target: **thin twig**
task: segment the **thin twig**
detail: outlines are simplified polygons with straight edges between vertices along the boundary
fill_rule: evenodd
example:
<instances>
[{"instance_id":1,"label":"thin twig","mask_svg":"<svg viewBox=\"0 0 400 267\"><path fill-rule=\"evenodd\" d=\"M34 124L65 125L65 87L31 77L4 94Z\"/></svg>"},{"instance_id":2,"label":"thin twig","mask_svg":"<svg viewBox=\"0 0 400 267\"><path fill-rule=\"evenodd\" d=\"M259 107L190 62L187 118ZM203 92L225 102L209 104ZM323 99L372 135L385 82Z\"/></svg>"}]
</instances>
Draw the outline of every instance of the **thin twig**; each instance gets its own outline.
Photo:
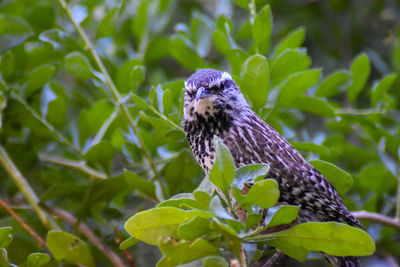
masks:
<instances>
[{"instance_id":1,"label":"thin twig","mask_svg":"<svg viewBox=\"0 0 400 267\"><path fill-rule=\"evenodd\" d=\"M114 121L117 116L119 112L119 108L116 107L114 111L106 121L105 121L100 129L97 133L93 140L92 139L91 146L92 146L100 142L104 136L112 122Z\"/></svg>"},{"instance_id":2,"label":"thin twig","mask_svg":"<svg viewBox=\"0 0 400 267\"><path fill-rule=\"evenodd\" d=\"M109 260L113 265L113 266L124 267L126 266L124 262L120 259L118 255L99 239L93 232L86 224L81 222L78 228L81 233L86 236L88 240L102 252ZM56 208L45 207L47 210L58 217L74 226L76 225L77 219L71 214L66 211Z\"/></svg>"},{"instance_id":3,"label":"thin twig","mask_svg":"<svg viewBox=\"0 0 400 267\"><path fill-rule=\"evenodd\" d=\"M400 184L399 182L397 190L396 203L396 217L397 221L400 221Z\"/></svg>"},{"instance_id":4,"label":"thin twig","mask_svg":"<svg viewBox=\"0 0 400 267\"><path fill-rule=\"evenodd\" d=\"M74 160L67 159L60 157L43 153L39 153L39 158L43 161L56 164L63 166L74 168L81 171L85 173L91 177L102 180L106 179L109 177L105 173L92 168L86 165L86 162L83 160L76 161Z\"/></svg>"},{"instance_id":5,"label":"thin twig","mask_svg":"<svg viewBox=\"0 0 400 267\"><path fill-rule=\"evenodd\" d=\"M23 221L21 217L18 216L9 206L5 201L0 198L0 205L13 217L14 217L19 224L35 239L40 247L47 247L47 245L45 241L28 225Z\"/></svg>"},{"instance_id":6,"label":"thin twig","mask_svg":"<svg viewBox=\"0 0 400 267\"><path fill-rule=\"evenodd\" d=\"M182 128L177 125L172 121L158 111L152 106L149 105L149 107L151 110L153 112L168 124L177 130L181 132L184 132Z\"/></svg>"},{"instance_id":7,"label":"thin twig","mask_svg":"<svg viewBox=\"0 0 400 267\"><path fill-rule=\"evenodd\" d=\"M251 2L249 4L249 9L251 17L251 21L253 25L254 22L257 14L256 11L256 2L255 0L251 0ZM255 47L256 50L256 54L260 53L259 52L257 44Z\"/></svg>"},{"instance_id":8,"label":"thin twig","mask_svg":"<svg viewBox=\"0 0 400 267\"><path fill-rule=\"evenodd\" d=\"M56 138L59 142L64 144L70 147L71 148L80 155L83 153L78 149L78 148L59 132L55 129L53 125L51 124L44 118L28 105L28 104L24 99L17 95L13 93L12 92L11 96L25 106L34 117L42 122L42 123Z\"/></svg>"},{"instance_id":9,"label":"thin twig","mask_svg":"<svg viewBox=\"0 0 400 267\"><path fill-rule=\"evenodd\" d=\"M246 258L245 253L243 248L243 244L240 244L240 249L239 253L240 259L240 263L241 267L247 267Z\"/></svg>"},{"instance_id":10,"label":"thin twig","mask_svg":"<svg viewBox=\"0 0 400 267\"><path fill-rule=\"evenodd\" d=\"M92 56L97 65L101 72L104 76L107 83L111 91L112 96L116 102L116 104L121 110L131 127L134 134L135 134L140 146L139 147L142 153L149 163L155 177L159 182L164 198L167 196L167 193L164 185L161 180L153 161L148 152L146 151L142 137L140 136L133 119L127 108L124 104L118 90L117 89L104 65L101 60L98 54L95 50L93 45L79 23L75 21L65 1L66 0L59 0L59 2L70 19L79 34L83 40L86 46L86 48Z\"/></svg>"},{"instance_id":11,"label":"thin twig","mask_svg":"<svg viewBox=\"0 0 400 267\"><path fill-rule=\"evenodd\" d=\"M358 219L365 220L373 222L377 222L387 226L391 227L400 231L400 221L396 218L392 218L381 214L373 213L365 211L359 211L355 212L352 212L353 216Z\"/></svg>"},{"instance_id":12,"label":"thin twig","mask_svg":"<svg viewBox=\"0 0 400 267\"><path fill-rule=\"evenodd\" d=\"M22 193L27 201L33 209L38 216L41 221L45 226L46 228L51 229L57 229L58 227L55 223L38 204L39 200L36 194L32 189L26 180L11 159L6 151L2 145L0 145L0 162L3 167L13 180L14 182Z\"/></svg>"},{"instance_id":13,"label":"thin twig","mask_svg":"<svg viewBox=\"0 0 400 267\"><path fill-rule=\"evenodd\" d=\"M136 265L134 257L129 251L130 250L124 249L123 252L127 261L128 261L131 267L135 267ZM115 240L116 243L119 247L122 242L123 241L116 227L115 226L113 230L114 232L116 237Z\"/></svg>"}]
</instances>

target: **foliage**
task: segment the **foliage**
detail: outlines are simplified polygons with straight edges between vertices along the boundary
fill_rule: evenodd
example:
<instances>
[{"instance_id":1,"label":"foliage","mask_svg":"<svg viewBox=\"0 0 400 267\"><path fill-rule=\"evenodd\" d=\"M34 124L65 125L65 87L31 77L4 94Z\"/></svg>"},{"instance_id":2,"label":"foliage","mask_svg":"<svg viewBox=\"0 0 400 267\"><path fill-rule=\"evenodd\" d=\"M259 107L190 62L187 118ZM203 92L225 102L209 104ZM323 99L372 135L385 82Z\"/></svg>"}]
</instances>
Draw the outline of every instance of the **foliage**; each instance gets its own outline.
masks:
<instances>
[{"instance_id":1,"label":"foliage","mask_svg":"<svg viewBox=\"0 0 400 267\"><path fill-rule=\"evenodd\" d=\"M157 208L137 213L126 222L125 228L133 237L152 245L158 245L164 256L157 266L173 266L198 260L204 263L206 259L214 265L223 260L221 251L229 251L245 265L257 260L263 256L263 246L271 246L300 261L304 261L310 251L319 251L339 256L355 255L360 256L369 255L374 252L375 246L371 237L363 230L343 224L331 222L325 223L303 223L278 232L274 231L272 227L279 225L287 225L296 219L300 207L285 205L275 206L279 198L279 190L277 182L272 179L264 179L269 171L268 165L259 164L243 166L235 171L232 158L228 149L220 140L216 140L216 160L210 172L209 180L221 191L228 208L223 206L220 197L209 195L213 188L206 177L201 189L197 189L191 194L186 193L174 196L174 201L168 200L159 204ZM244 195L246 184L254 184ZM269 209L267 214L263 220L263 209ZM211 255L218 256L211 259L204 258ZM229 187L234 197L229 196ZM241 255L242 249L247 257Z\"/></svg>"},{"instance_id":2,"label":"foliage","mask_svg":"<svg viewBox=\"0 0 400 267\"><path fill-rule=\"evenodd\" d=\"M373 252L374 244L364 231L337 223L308 223L265 234L264 230L292 222L297 217L298 206L274 206L279 195L275 181L263 178L269 170L266 165L252 165L234 170L231 158L222 143L218 143L219 156L208 181L192 156L180 124L182 117L183 82L195 69L207 67L230 71L254 110L293 144L339 191L349 209L354 211L365 210L381 218L392 219L395 223L363 221L378 250L387 255L400 255L400 236L396 229L400 212L400 198L397 194L400 150L399 106L400 36L392 27L379 27L375 36L382 36L384 29L391 29L390 39L373 38L366 18L384 14L387 23L400 12L381 1L366 1L361 8L350 1L330 1L289 4L285 1L216 1L212 2L159 0L91 1L8 0L0 3L0 113L1 117L0 166L0 200L16 214L0 209L0 265L57 266L60 261L89 266L99 264L120 266L129 262L124 253L133 254L137 265L169 266L198 260L206 266L225 266L234 258L242 259L241 246L248 261L260 259L264 246L278 248L297 260L305 260L309 251L323 251L337 255L367 255ZM246 195L241 192L246 181L254 181L255 185ZM260 207L269 208L262 227L257 224L261 218ZM210 182L219 187L225 197L217 196ZM238 215L243 208L249 215L245 220ZM163 256L153 247L149 248L144 242L158 246ZM379 258L374 255L365 259L374 263ZM48 249L41 247L41 236ZM26 225L38 235L26 231ZM322 239L310 243L317 236Z\"/></svg>"}]
</instances>

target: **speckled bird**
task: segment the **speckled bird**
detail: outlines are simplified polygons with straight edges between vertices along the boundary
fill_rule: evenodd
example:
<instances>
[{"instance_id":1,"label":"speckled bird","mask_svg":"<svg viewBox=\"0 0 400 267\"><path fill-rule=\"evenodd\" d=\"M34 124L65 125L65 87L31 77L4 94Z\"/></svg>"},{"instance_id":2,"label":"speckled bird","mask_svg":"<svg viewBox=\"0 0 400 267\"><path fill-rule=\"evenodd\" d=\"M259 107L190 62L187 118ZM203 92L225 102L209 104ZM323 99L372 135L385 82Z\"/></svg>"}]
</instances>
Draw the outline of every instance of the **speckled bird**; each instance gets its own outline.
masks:
<instances>
[{"instance_id":1,"label":"speckled bird","mask_svg":"<svg viewBox=\"0 0 400 267\"><path fill-rule=\"evenodd\" d=\"M299 205L300 209L297 221L299 223L312 221L321 222L334 221L348 224L354 226L361 227L360 222L348 211L334 186L319 172L302 157L300 153L291 146L288 141L251 110L239 88L232 78L229 73L211 69L204 69L196 71L185 83L184 116L182 124L188 141L196 159L202 167L204 171L208 174L214 162L215 152L213 141L214 136L218 136L229 149L233 157L237 168L248 164L265 163L271 167L268 176L278 181L280 192L280 198L278 204ZM355 257L337 257L326 255L327 260L334 266L359 266L359 259Z\"/></svg>"}]
</instances>

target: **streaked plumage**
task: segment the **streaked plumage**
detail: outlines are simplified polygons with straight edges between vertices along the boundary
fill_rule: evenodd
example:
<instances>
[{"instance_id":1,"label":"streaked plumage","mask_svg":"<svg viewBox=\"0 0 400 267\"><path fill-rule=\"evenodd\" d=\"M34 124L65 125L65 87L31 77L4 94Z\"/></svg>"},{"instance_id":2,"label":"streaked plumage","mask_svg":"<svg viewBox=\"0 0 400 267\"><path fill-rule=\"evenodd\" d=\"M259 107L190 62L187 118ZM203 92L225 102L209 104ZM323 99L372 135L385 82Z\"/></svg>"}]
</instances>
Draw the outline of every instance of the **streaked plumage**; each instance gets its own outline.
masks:
<instances>
[{"instance_id":1,"label":"streaked plumage","mask_svg":"<svg viewBox=\"0 0 400 267\"><path fill-rule=\"evenodd\" d=\"M335 188L288 143L282 136L266 123L251 110L237 85L228 73L210 69L204 69L194 73L185 83L184 118L182 122L186 135L195 157L206 173L208 173L214 161L215 151L213 147L213 138L216 134L229 148L235 161L236 167L254 163L266 163L270 165L270 171L268 176L277 180L281 194L279 204L302 205L298 218L298 222L315 221L334 221L346 223L353 226L361 226L360 222L354 218L344 205L341 198ZM354 257L330 257L330 262L334 264L333 260L338 261L338 266L358 266L358 259Z\"/></svg>"}]
</instances>

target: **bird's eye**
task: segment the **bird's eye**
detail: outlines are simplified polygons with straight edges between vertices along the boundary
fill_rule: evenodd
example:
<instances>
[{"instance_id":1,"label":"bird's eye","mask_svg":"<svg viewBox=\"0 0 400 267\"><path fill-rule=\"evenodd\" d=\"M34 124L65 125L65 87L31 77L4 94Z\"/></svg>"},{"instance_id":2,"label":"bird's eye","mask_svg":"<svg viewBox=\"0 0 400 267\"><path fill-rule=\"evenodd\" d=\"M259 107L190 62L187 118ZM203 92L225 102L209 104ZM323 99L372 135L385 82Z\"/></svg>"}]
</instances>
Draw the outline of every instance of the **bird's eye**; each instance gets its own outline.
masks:
<instances>
[{"instance_id":1,"label":"bird's eye","mask_svg":"<svg viewBox=\"0 0 400 267\"><path fill-rule=\"evenodd\" d=\"M195 96L195 91L191 90L192 91L186 91L190 98L194 98Z\"/></svg>"}]
</instances>

